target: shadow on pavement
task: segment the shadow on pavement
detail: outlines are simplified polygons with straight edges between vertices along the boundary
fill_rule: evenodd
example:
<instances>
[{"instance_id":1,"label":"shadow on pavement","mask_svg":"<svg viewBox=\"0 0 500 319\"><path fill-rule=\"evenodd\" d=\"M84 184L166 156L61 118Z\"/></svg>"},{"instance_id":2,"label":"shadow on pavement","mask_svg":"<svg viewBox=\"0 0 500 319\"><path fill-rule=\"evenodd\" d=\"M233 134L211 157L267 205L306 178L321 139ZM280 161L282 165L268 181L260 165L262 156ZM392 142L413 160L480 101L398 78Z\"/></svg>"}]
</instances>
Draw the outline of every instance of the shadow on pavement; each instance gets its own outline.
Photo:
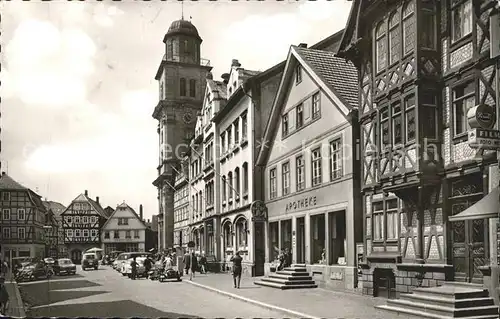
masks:
<instances>
[{"instance_id":1,"label":"shadow on pavement","mask_svg":"<svg viewBox=\"0 0 500 319\"><path fill-rule=\"evenodd\" d=\"M101 286L100 284L93 282L85 280L77 280L73 281L59 281L47 283L47 286L51 285L50 286L50 290L59 290L68 289L83 288Z\"/></svg>"},{"instance_id":2,"label":"shadow on pavement","mask_svg":"<svg viewBox=\"0 0 500 319\"><path fill-rule=\"evenodd\" d=\"M80 278L84 278L85 277L79 274L74 274L76 275L57 275L52 277L51 280L56 280L67 279L71 280L70 279Z\"/></svg>"},{"instance_id":3,"label":"shadow on pavement","mask_svg":"<svg viewBox=\"0 0 500 319\"><path fill-rule=\"evenodd\" d=\"M67 305L53 306L49 306L42 308L38 308L28 311L26 315L30 317L102 317L119 317L123 318L130 317L142 317L159 318L163 317L170 318L199 318L195 316L184 314L163 312L154 308L143 305L130 300L124 300L122 301L105 302Z\"/></svg>"},{"instance_id":4,"label":"shadow on pavement","mask_svg":"<svg viewBox=\"0 0 500 319\"><path fill-rule=\"evenodd\" d=\"M19 286L22 299L28 306L35 307L68 300L73 299L91 296L101 294L107 293L110 291L52 291L48 292L47 285L25 285L25 286Z\"/></svg>"}]
</instances>

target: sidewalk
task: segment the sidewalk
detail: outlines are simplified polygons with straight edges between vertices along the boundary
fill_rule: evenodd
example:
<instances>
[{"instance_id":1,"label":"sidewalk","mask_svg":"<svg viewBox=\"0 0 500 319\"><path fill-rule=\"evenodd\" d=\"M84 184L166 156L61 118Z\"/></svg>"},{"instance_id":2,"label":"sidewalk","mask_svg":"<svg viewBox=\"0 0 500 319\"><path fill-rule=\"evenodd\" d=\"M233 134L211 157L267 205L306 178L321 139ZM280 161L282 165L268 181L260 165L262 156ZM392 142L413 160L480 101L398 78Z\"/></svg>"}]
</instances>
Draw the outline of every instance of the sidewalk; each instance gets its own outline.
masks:
<instances>
[{"instance_id":1,"label":"sidewalk","mask_svg":"<svg viewBox=\"0 0 500 319\"><path fill-rule=\"evenodd\" d=\"M6 315L9 317L14 317L23 318L26 316L23 302L20 295L19 289L16 282L8 281L10 282L5 282L5 286L9 295L9 304Z\"/></svg>"},{"instance_id":2,"label":"sidewalk","mask_svg":"<svg viewBox=\"0 0 500 319\"><path fill-rule=\"evenodd\" d=\"M288 314L298 318L330 318L385 319L397 319L408 318L408 315L400 315L374 308L375 305L385 304L387 300L380 298L375 298L349 293L337 292L326 290L320 288L310 289L303 289L281 290L272 288L257 286L253 282L259 280L259 277L242 277L240 290L233 288L233 283L231 274L210 274L206 275L196 275L192 282L184 276L183 281L209 290L251 303L257 304L264 307L288 313Z\"/></svg>"}]
</instances>

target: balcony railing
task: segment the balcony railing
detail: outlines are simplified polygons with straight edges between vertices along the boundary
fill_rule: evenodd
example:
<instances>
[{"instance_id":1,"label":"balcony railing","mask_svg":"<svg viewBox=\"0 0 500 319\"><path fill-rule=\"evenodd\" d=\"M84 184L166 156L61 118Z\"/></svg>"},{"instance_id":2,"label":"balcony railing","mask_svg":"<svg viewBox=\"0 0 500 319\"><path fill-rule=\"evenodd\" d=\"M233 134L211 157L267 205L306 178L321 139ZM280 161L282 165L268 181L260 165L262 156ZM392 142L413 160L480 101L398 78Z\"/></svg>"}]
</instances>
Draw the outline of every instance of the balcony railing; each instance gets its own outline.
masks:
<instances>
[{"instance_id":1,"label":"balcony railing","mask_svg":"<svg viewBox=\"0 0 500 319\"><path fill-rule=\"evenodd\" d=\"M192 59L186 58L188 59L181 59L181 56L177 55L178 56L173 56L171 60L170 58L169 61L175 62L179 62L191 64L197 64L201 66L210 66L210 59L200 58L199 64L197 63L191 63L193 62ZM167 62L167 58L165 53L162 60Z\"/></svg>"}]
</instances>

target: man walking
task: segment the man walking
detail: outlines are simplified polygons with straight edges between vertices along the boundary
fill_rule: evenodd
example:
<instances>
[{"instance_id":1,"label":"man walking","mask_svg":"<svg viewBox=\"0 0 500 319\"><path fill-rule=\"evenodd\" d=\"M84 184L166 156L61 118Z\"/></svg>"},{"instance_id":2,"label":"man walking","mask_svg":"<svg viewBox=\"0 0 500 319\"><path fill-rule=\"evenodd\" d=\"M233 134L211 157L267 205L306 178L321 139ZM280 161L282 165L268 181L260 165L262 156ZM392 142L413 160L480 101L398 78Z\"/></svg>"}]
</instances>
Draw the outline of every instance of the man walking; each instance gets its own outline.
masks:
<instances>
[{"instance_id":1,"label":"man walking","mask_svg":"<svg viewBox=\"0 0 500 319\"><path fill-rule=\"evenodd\" d=\"M134 280L136 279L137 273L137 266L136 257L134 257L131 263L131 279Z\"/></svg>"},{"instance_id":2,"label":"man walking","mask_svg":"<svg viewBox=\"0 0 500 319\"><path fill-rule=\"evenodd\" d=\"M236 255L232 256L230 260L231 261L233 262L233 274L234 288L235 288L239 289L240 287L241 278L242 270L242 258L240 255L240 251L236 252Z\"/></svg>"},{"instance_id":3,"label":"man walking","mask_svg":"<svg viewBox=\"0 0 500 319\"><path fill-rule=\"evenodd\" d=\"M206 274L206 269L207 259L204 253L203 253L200 259L200 273L202 274Z\"/></svg>"}]
</instances>

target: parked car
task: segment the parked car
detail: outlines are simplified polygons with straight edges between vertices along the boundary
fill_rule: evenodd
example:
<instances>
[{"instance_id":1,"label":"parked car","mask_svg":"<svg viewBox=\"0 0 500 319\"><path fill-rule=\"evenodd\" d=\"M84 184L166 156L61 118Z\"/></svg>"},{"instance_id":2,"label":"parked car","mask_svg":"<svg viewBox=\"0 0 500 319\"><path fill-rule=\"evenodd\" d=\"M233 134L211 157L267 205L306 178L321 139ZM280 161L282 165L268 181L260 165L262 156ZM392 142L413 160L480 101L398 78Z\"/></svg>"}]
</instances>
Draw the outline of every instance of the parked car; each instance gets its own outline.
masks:
<instances>
[{"instance_id":1,"label":"parked car","mask_svg":"<svg viewBox=\"0 0 500 319\"><path fill-rule=\"evenodd\" d=\"M152 254L147 252L127 252L119 255L115 261L116 263L116 267L114 263L113 266L116 270L120 272L125 276L127 274L123 274L123 264L129 259L136 257L145 257L152 256Z\"/></svg>"},{"instance_id":2,"label":"parked car","mask_svg":"<svg viewBox=\"0 0 500 319\"><path fill-rule=\"evenodd\" d=\"M54 258L50 257L46 257L48 258L44 258L44 262L49 265L53 265L55 262Z\"/></svg>"},{"instance_id":3,"label":"parked car","mask_svg":"<svg viewBox=\"0 0 500 319\"><path fill-rule=\"evenodd\" d=\"M66 258L62 258L56 260L53 266L53 268L55 275L59 275L66 274L70 275L71 274L76 274L76 266L70 259Z\"/></svg>"},{"instance_id":4,"label":"parked car","mask_svg":"<svg viewBox=\"0 0 500 319\"><path fill-rule=\"evenodd\" d=\"M81 266L83 271L84 271L89 268L94 268L96 271L98 268L98 259L96 254L94 253L84 253L82 257L82 261Z\"/></svg>"},{"instance_id":5,"label":"parked car","mask_svg":"<svg viewBox=\"0 0 500 319\"><path fill-rule=\"evenodd\" d=\"M146 270L145 272L144 260L148 257L136 257L137 267L137 277L146 277L147 275ZM131 264L133 260L133 258L131 258L125 261L122 265L122 272L121 270L122 275L127 276L131 279L132 269Z\"/></svg>"},{"instance_id":6,"label":"parked car","mask_svg":"<svg viewBox=\"0 0 500 319\"><path fill-rule=\"evenodd\" d=\"M52 268L47 265L41 261L36 263L32 263L24 267L17 273L15 278L18 282L35 280L42 279L50 278L54 274Z\"/></svg>"}]
</instances>

